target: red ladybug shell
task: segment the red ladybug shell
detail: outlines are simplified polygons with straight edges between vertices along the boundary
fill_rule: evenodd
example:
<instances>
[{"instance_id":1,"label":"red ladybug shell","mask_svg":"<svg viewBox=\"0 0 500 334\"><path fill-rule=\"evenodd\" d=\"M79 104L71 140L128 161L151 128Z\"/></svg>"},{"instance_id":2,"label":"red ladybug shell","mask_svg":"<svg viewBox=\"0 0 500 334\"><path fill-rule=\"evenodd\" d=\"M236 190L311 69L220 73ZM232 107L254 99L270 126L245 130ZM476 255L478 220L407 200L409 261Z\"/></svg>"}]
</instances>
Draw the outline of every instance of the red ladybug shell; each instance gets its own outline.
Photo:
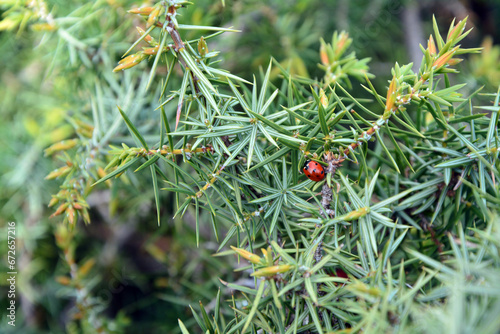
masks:
<instances>
[{"instance_id":1,"label":"red ladybug shell","mask_svg":"<svg viewBox=\"0 0 500 334\"><path fill-rule=\"evenodd\" d=\"M322 165L314 161L308 160L305 164L303 168L304 173L307 177L313 181L318 182L324 179L325 175L324 169Z\"/></svg>"}]
</instances>

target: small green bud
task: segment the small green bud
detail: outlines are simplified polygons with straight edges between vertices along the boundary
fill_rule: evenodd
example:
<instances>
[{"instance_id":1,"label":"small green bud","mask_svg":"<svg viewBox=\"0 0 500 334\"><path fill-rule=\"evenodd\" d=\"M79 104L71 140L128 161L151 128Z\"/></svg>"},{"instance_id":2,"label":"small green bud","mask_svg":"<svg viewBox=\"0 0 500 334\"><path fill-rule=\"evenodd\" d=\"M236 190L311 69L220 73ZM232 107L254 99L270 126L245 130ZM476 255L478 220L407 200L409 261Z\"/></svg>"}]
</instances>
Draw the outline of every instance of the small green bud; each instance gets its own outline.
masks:
<instances>
[{"instance_id":1,"label":"small green bud","mask_svg":"<svg viewBox=\"0 0 500 334\"><path fill-rule=\"evenodd\" d=\"M198 51L201 57L205 57L208 51L208 47L206 42L202 35L198 43Z\"/></svg>"}]
</instances>

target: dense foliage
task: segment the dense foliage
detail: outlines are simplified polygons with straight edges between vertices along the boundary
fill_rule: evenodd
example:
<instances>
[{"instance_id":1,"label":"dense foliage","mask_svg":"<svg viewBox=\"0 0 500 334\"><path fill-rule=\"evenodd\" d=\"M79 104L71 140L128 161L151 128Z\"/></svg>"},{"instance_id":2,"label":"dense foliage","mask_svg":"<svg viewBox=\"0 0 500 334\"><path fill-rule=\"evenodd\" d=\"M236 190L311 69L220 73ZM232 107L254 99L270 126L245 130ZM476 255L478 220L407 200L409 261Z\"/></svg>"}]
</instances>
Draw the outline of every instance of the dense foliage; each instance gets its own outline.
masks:
<instances>
[{"instance_id":1,"label":"dense foliage","mask_svg":"<svg viewBox=\"0 0 500 334\"><path fill-rule=\"evenodd\" d=\"M0 27L17 33L2 33L2 51L38 45L40 56L23 75L1 77L12 81L1 96L7 110L33 109L29 114L6 113L10 126L2 125L8 136L21 129L26 138L10 144L5 155L18 163L6 176L3 215L22 222L18 232L24 240L19 285L23 293L26 330L79 332L178 331L185 333L361 333L495 333L499 331L500 225L498 126L500 99L495 65L499 50L487 43L485 51L461 46L470 32L466 18L455 21L444 31L433 18L431 34L422 50L421 64L394 64L388 73L373 75L369 58L358 58L352 47L357 43L345 30L321 39L310 32L316 23L310 20L300 23L298 12L316 9L317 2L297 1L287 15L270 18L282 38L280 48L259 37L275 34L267 25L253 26L251 18L225 18L229 4L172 0L147 3L140 7L132 1L99 1L63 6L53 13L44 1L0 1L5 11ZM248 11L258 23L274 12L242 2L231 7L238 15ZM303 168L307 160L320 164L325 174L318 183L306 177ZM472 52L471 77L486 82L485 89L458 72L460 62ZM238 59L220 61L229 46L241 48ZM21 68L31 55L25 51L12 62ZM49 213L41 206L47 193L52 193ZM17 212L22 205L31 205L26 217ZM273 3L277 13L285 8ZM186 309L201 299L200 306ZM36 320L38 313L47 320Z\"/></svg>"}]
</instances>

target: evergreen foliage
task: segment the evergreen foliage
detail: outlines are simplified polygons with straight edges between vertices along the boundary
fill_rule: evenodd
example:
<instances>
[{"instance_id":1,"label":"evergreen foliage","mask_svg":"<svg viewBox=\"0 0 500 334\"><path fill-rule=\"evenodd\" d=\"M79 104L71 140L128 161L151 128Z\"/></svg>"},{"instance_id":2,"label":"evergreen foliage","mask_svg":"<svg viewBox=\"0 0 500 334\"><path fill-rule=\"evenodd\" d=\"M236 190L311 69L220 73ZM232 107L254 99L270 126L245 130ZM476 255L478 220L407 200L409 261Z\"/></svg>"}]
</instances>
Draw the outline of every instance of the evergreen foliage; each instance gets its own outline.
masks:
<instances>
[{"instance_id":1,"label":"evergreen foliage","mask_svg":"<svg viewBox=\"0 0 500 334\"><path fill-rule=\"evenodd\" d=\"M115 223L154 211L158 227L148 223L147 230L157 229L159 239L166 224L192 221L195 243L172 241L178 248L173 256L197 256L186 248L200 248L214 256L206 260L214 266L202 275L199 292L213 301L178 317L178 329L183 333L497 333L500 329L500 289L500 190L498 121L500 108L500 91L468 90L457 69L464 56L481 50L460 45L469 33L466 19L454 22L443 32L435 21L420 64L393 64L385 86L377 87L369 68L369 58L357 59L348 32L335 32L331 39L320 40L316 57L321 77L312 77L298 54L289 50L284 61L273 59L250 79L225 70L218 51L212 49L225 34L238 34L237 30L206 18L197 19L196 10L205 5L179 0L157 1L123 12L133 1L96 1L54 18L42 0L21 6L18 1L0 2L8 9L0 27L21 31L27 27L56 33L58 48L46 75L56 75L66 66L56 83L68 109L90 111L70 113L55 122L65 134L43 141L38 148L39 160L41 149L58 164L45 178L59 182L51 201L55 240L64 264L57 268L60 293L73 299L76 306L66 332L121 332L131 325L124 312L112 317L101 313L106 304L95 295L95 287L106 278L95 276L97 256L79 252L79 225L93 224L92 206L99 206L99 192L110 191L109 219ZM307 178L302 169L306 161L321 163L327 176L318 183ZM141 245L160 262L167 263L168 254L152 242ZM193 276L198 259L185 260L187 268L174 268ZM138 37L128 45L119 38L124 30ZM136 31L119 23L132 16ZM118 64L114 64L115 52L126 50ZM165 294L159 298L173 301L176 294ZM221 3L205 7L214 11ZM218 246L207 246L212 239Z\"/></svg>"}]
</instances>

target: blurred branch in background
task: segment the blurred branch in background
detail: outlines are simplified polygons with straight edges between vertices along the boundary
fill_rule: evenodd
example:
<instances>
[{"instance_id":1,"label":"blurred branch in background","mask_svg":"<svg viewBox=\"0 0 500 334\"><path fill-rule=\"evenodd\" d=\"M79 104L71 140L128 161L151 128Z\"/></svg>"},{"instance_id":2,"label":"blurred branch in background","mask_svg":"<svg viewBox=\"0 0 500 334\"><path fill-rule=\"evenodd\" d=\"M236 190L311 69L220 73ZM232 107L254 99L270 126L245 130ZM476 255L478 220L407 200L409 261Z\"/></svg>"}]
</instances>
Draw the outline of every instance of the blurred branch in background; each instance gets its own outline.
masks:
<instances>
[{"instance_id":1,"label":"blurred branch in background","mask_svg":"<svg viewBox=\"0 0 500 334\"><path fill-rule=\"evenodd\" d=\"M405 42L410 61L414 64L413 68L416 69L419 65L420 60L421 62L421 51L419 45L425 45L425 40L420 15L420 7L418 1L410 1L404 8L402 14L402 24L406 38L405 37Z\"/></svg>"}]
</instances>

